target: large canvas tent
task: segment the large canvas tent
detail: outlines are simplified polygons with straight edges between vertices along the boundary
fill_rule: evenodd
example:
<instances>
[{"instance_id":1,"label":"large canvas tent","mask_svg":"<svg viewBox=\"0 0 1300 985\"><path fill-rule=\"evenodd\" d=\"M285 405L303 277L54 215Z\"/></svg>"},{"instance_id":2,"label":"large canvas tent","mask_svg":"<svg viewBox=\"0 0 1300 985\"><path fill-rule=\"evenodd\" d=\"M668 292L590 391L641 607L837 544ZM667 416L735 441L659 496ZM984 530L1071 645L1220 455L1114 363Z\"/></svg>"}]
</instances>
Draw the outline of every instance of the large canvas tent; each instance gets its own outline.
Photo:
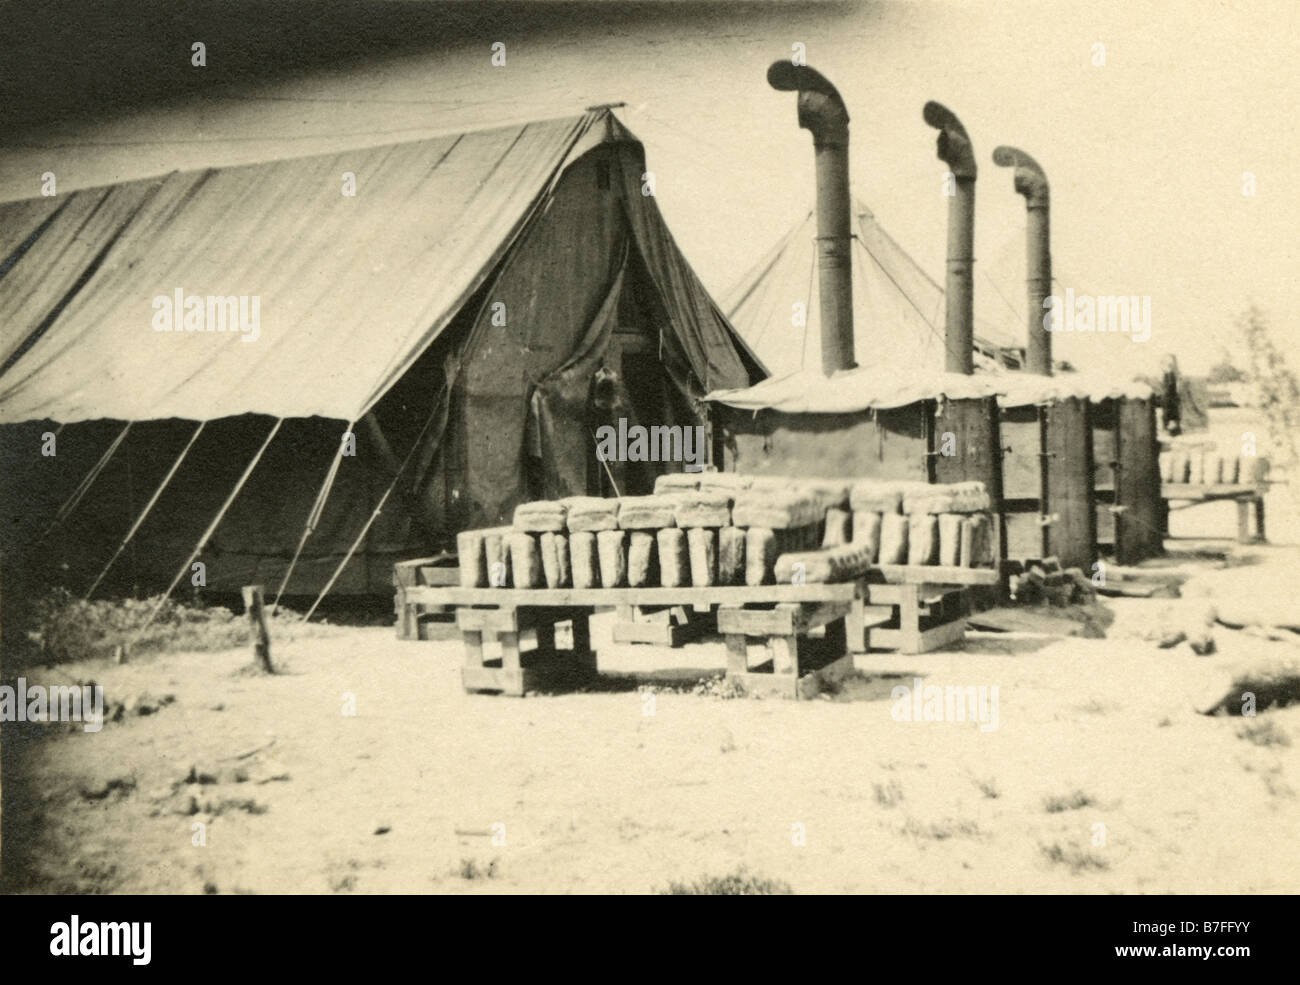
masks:
<instances>
[{"instance_id":1,"label":"large canvas tent","mask_svg":"<svg viewBox=\"0 0 1300 985\"><path fill-rule=\"evenodd\" d=\"M263 447L263 454L203 550L208 587L229 590L254 581L277 585L313 519L289 593L317 592L355 542L358 551L334 591L388 592L392 561L450 546L458 529L503 521L521 500L602 491L615 478L635 493L654 475L607 471L595 462L592 430L615 414L656 424L695 423L698 399L712 389L747 385L763 376L762 365L740 341L678 250L652 197L642 194L643 147L609 110L578 116L320 156L165 176L0 206L0 423L3 427L4 548L63 567L70 588L82 589L115 551L158 489L166 485L105 583L109 587L165 587ZM154 299L182 295L258 298L260 331L156 330ZM43 435L57 432L54 455L42 455ZM324 509L312 510L331 475ZM339 442L350 428L356 455Z\"/></svg>"}]
</instances>

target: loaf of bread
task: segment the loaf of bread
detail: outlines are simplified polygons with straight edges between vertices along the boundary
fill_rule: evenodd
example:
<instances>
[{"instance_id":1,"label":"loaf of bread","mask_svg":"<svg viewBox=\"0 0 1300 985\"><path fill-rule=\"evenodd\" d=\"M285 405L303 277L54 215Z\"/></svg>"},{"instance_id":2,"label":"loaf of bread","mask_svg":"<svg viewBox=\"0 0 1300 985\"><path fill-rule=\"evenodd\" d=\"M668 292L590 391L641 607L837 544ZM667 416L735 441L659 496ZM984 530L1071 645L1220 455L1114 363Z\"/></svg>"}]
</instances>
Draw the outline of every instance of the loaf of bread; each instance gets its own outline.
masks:
<instances>
[{"instance_id":1,"label":"loaf of bread","mask_svg":"<svg viewBox=\"0 0 1300 985\"><path fill-rule=\"evenodd\" d=\"M697 491L677 492L674 518L677 526L685 528L714 528L726 526L731 523L731 497L725 493Z\"/></svg>"},{"instance_id":2,"label":"loaf of bread","mask_svg":"<svg viewBox=\"0 0 1300 985\"><path fill-rule=\"evenodd\" d=\"M516 530L534 532L556 532L565 530L567 510L562 502L550 501L535 501L518 505L514 511L513 525Z\"/></svg>"},{"instance_id":3,"label":"loaf of bread","mask_svg":"<svg viewBox=\"0 0 1300 985\"><path fill-rule=\"evenodd\" d=\"M623 587L626 583L627 571L627 561L626 532L621 530L601 531L596 533L601 583L602 587L609 588Z\"/></svg>"},{"instance_id":4,"label":"loaf of bread","mask_svg":"<svg viewBox=\"0 0 1300 985\"><path fill-rule=\"evenodd\" d=\"M621 497L617 500L618 506L618 525L621 530L655 530L675 525L674 512L677 502L677 496L669 494L634 497Z\"/></svg>"},{"instance_id":5,"label":"loaf of bread","mask_svg":"<svg viewBox=\"0 0 1300 985\"><path fill-rule=\"evenodd\" d=\"M540 533L539 544L543 571L547 587L552 588L568 587L571 583L568 537L565 533L549 532Z\"/></svg>"},{"instance_id":6,"label":"loaf of bread","mask_svg":"<svg viewBox=\"0 0 1300 985\"><path fill-rule=\"evenodd\" d=\"M660 583L664 587L680 587L689 583L689 566L687 554L686 532L679 528L663 528L656 533Z\"/></svg>"},{"instance_id":7,"label":"loaf of bread","mask_svg":"<svg viewBox=\"0 0 1300 985\"><path fill-rule=\"evenodd\" d=\"M861 577L873 566L870 551L866 544L849 544L812 551L781 554L773 565L777 583L829 583L851 581Z\"/></svg>"},{"instance_id":8,"label":"loaf of bread","mask_svg":"<svg viewBox=\"0 0 1300 985\"><path fill-rule=\"evenodd\" d=\"M582 531L591 532L605 530L613 530L618 528L618 500L600 497L587 497L571 497L561 501L567 511L566 523L569 532Z\"/></svg>"},{"instance_id":9,"label":"loaf of bread","mask_svg":"<svg viewBox=\"0 0 1300 985\"><path fill-rule=\"evenodd\" d=\"M654 492L657 495L699 490L701 473L667 473L657 477L654 486Z\"/></svg>"},{"instance_id":10,"label":"loaf of bread","mask_svg":"<svg viewBox=\"0 0 1300 985\"><path fill-rule=\"evenodd\" d=\"M600 587L599 566L595 533L588 531L574 531L569 536L569 548L573 587L579 589Z\"/></svg>"},{"instance_id":11,"label":"loaf of bread","mask_svg":"<svg viewBox=\"0 0 1300 985\"><path fill-rule=\"evenodd\" d=\"M793 492L774 489L761 490L749 490L738 495L732 511L733 523L738 526L774 529L786 529L809 526L818 522L823 512L813 498Z\"/></svg>"},{"instance_id":12,"label":"loaf of bread","mask_svg":"<svg viewBox=\"0 0 1300 985\"><path fill-rule=\"evenodd\" d=\"M718 584L723 585L741 585L745 583L745 558L746 532L743 528L728 526L720 529L718 533Z\"/></svg>"}]
</instances>

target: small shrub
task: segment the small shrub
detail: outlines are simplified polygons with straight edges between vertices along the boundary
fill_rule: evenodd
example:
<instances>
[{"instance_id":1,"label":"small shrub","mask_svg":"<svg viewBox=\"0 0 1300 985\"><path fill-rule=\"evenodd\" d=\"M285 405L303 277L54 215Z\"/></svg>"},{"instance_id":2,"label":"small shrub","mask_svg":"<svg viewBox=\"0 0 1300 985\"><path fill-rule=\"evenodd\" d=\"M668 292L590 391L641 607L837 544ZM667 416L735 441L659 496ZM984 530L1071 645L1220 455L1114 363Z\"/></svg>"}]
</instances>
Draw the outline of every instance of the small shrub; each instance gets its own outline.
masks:
<instances>
[{"instance_id":1,"label":"small shrub","mask_svg":"<svg viewBox=\"0 0 1300 985\"><path fill-rule=\"evenodd\" d=\"M706 876L691 883L670 882L668 890L660 890L659 895L790 895L794 893L787 883L750 874L743 866L742 867L727 875L723 876Z\"/></svg>"},{"instance_id":2,"label":"small shrub","mask_svg":"<svg viewBox=\"0 0 1300 985\"><path fill-rule=\"evenodd\" d=\"M957 836L976 838L982 833L974 821L951 819L945 819L927 824L922 823L913 818L908 818L902 829L902 833L917 838L935 840L946 840Z\"/></svg>"},{"instance_id":3,"label":"small shrub","mask_svg":"<svg viewBox=\"0 0 1300 985\"><path fill-rule=\"evenodd\" d=\"M55 664L113 657L117 646L131 646L131 656L158 651L217 651L247 646L248 632L246 617L223 606L181 603L169 598L158 605L160 595L144 599L85 600L60 587L40 598L26 614L28 625L28 651L22 663ZM135 638L157 605L159 610L139 640ZM283 607L276 615L280 620L294 615Z\"/></svg>"},{"instance_id":4,"label":"small shrub","mask_svg":"<svg viewBox=\"0 0 1300 985\"><path fill-rule=\"evenodd\" d=\"M491 860L485 867L480 865L474 858L463 858L460 863L458 871L459 877L466 880L487 879L496 878L498 872L496 859Z\"/></svg>"},{"instance_id":5,"label":"small shrub","mask_svg":"<svg viewBox=\"0 0 1300 985\"><path fill-rule=\"evenodd\" d=\"M1093 852L1083 850L1074 845L1063 847L1057 843L1050 846L1042 846L1041 851L1051 863L1067 865L1074 875L1086 870L1102 871L1109 868L1109 861Z\"/></svg>"},{"instance_id":6,"label":"small shrub","mask_svg":"<svg viewBox=\"0 0 1300 985\"><path fill-rule=\"evenodd\" d=\"M706 678L702 678L691 688L692 694L724 700L742 699L748 696L744 687L738 680L726 677L723 673Z\"/></svg>"},{"instance_id":7,"label":"small shrub","mask_svg":"<svg viewBox=\"0 0 1300 985\"><path fill-rule=\"evenodd\" d=\"M900 803L904 798L902 787L896 780L891 779L884 785L877 783L873 784L874 795L877 803L885 807L893 807Z\"/></svg>"},{"instance_id":8,"label":"small shrub","mask_svg":"<svg viewBox=\"0 0 1300 985\"><path fill-rule=\"evenodd\" d=\"M1238 729L1237 736L1261 747L1291 747L1291 740L1287 731L1278 725L1276 721L1270 718L1258 720L1245 725Z\"/></svg>"},{"instance_id":9,"label":"small shrub","mask_svg":"<svg viewBox=\"0 0 1300 985\"><path fill-rule=\"evenodd\" d=\"M1044 808L1049 813L1058 813L1066 811L1079 809L1093 805L1095 801L1091 796L1080 790L1076 790L1069 794L1048 797L1044 801Z\"/></svg>"}]
</instances>

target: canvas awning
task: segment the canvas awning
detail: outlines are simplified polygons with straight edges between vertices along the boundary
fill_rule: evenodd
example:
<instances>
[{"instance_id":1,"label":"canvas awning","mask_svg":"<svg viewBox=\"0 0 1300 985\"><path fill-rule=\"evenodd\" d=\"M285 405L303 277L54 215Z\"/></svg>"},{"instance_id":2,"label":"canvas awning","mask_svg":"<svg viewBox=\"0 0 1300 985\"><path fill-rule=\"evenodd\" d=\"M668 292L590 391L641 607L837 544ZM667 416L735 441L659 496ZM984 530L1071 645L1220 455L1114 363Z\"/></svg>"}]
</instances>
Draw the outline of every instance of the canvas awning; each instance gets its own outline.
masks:
<instances>
[{"instance_id":1,"label":"canvas awning","mask_svg":"<svg viewBox=\"0 0 1300 985\"><path fill-rule=\"evenodd\" d=\"M732 407L751 410L771 409L787 413L848 413L866 410L895 408L925 400L948 398L955 399L993 396L997 393L996 377L935 372L901 373L887 369L862 367L825 377L819 370L803 370L766 380L747 388L716 391L708 395L708 400Z\"/></svg>"},{"instance_id":2,"label":"canvas awning","mask_svg":"<svg viewBox=\"0 0 1300 985\"><path fill-rule=\"evenodd\" d=\"M707 399L727 406L751 410L771 409L787 413L844 413L899 407L925 400L962 399L996 396L1000 406L1023 406L1049 403L1071 397L1086 397L1094 402L1113 397L1150 398L1152 390L1145 382L1120 380L1098 374L1064 374L1051 377L1037 376L1018 371L979 369L972 375L922 371L902 373L889 368L861 367L826 377L818 370L802 370L763 381L751 387L711 392Z\"/></svg>"},{"instance_id":3,"label":"canvas awning","mask_svg":"<svg viewBox=\"0 0 1300 985\"><path fill-rule=\"evenodd\" d=\"M1149 399L1153 394L1152 388L1144 381L1096 373L1059 373L1050 377L1015 371L989 372L989 376L996 376L1000 406L1020 406L1046 404L1068 398L1085 398L1095 403L1108 399Z\"/></svg>"}]
</instances>

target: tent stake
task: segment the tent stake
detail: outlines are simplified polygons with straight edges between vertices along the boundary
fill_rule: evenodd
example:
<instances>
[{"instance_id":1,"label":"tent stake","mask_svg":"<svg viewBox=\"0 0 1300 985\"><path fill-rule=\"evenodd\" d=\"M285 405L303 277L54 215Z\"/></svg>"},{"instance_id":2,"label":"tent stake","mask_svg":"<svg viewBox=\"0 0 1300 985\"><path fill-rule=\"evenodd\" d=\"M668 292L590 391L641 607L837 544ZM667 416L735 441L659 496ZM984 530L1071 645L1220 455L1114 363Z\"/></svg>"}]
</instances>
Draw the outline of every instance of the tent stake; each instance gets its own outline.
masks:
<instances>
[{"instance_id":1,"label":"tent stake","mask_svg":"<svg viewBox=\"0 0 1300 985\"><path fill-rule=\"evenodd\" d=\"M275 674L270 655L270 635L267 625L263 594L263 586L259 585L242 586L242 595L249 623L250 639L253 649L255 665L268 674Z\"/></svg>"},{"instance_id":2,"label":"tent stake","mask_svg":"<svg viewBox=\"0 0 1300 985\"><path fill-rule=\"evenodd\" d=\"M151 511L163 492L167 487L205 426L206 422L201 421L138 517L134 522L112 556L82 598L89 600L109 570L130 542Z\"/></svg>"},{"instance_id":3,"label":"tent stake","mask_svg":"<svg viewBox=\"0 0 1300 985\"><path fill-rule=\"evenodd\" d=\"M250 476L271 441L282 425L284 418L278 418L213 520L204 531L198 543L178 572L128 646L129 650L134 648L151 624L166 601L194 560L203 549Z\"/></svg>"}]
</instances>

